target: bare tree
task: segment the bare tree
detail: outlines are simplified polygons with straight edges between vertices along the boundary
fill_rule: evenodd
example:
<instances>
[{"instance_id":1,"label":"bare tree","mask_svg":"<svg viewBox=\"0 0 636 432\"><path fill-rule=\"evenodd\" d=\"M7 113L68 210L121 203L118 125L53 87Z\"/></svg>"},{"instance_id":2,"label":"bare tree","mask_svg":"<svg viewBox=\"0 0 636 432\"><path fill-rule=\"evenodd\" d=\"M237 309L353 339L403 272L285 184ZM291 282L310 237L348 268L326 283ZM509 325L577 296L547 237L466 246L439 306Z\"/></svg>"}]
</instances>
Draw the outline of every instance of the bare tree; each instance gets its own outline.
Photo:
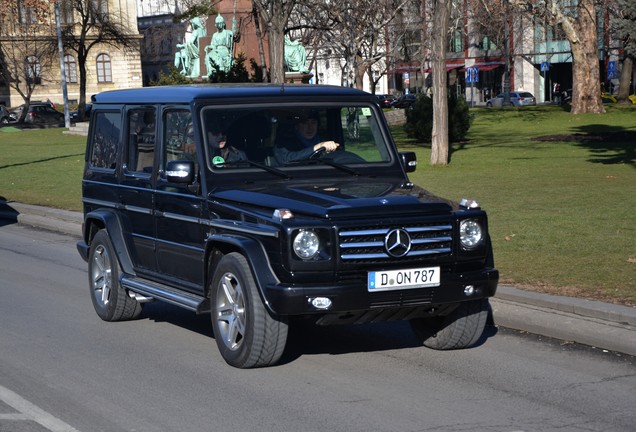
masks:
<instances>
[{"instance_id":1,"label":"bare tree","mask_svg":"<svg viewBox=\"0 0 636 432\"><path fill-rule=\"evenodd\" d=\"M87 68L88 55L94 47L104 44L129 52L139 48L139 36L136 29L127 28L125 24L108 12L106 0L66 0L70 3L77 19L74 25L65 26L63 30L64 47L76 53L79 72L79 103L78 110L79 120L83 120L86 104Z\"/></svg>"},{"instance_id":2,"label":"bare tree","mask_svg":"<svg viewBox=\"0 0 636 432\"><path fill-rule=\"evenodd\" d=\"M448 115L448 94L446 64L446 56L448 45L448 34L451 6L451 0L431 0L430 4L433 12L433 20L431 54L433 101L433 119L431 165L447 165L449 156Z\"/></svg>"},{"instance_id":3,"label":"bare tree","mask_svg":"<svg viewBox=\"0 0 636 432\"><path fill-rule=\"evenodd\" d=\"M298 0L253 0L254 7L256 7L264 25L264 29L268 39L270 64L271 82L276 83L282 83L285 81L284 66L284 36L286 27L291 13Z\"/></svg>"},{"instance_id":4,"label":"bare tree","mask_svg":"<svg viewBox=\"0 0 636 432\"><path fill-rule=\"evenodd\" d=\"M50 69L55 53L55 46L48 20L50 16L49 3L43 0L27 0L20 2L13 0L0 0L0 77L22 97L25 105L17 122L24 122L31 101L31 97L37 86L41 84L43 77L43 71Z\"/></svg>"},{"instance_id":5,"label":"bare tree","mask_svg":"<svg viewBox=\"0 0 636 432\"><path fill-rule=\"evenodd\" d=\"M600 69L598 57L597 20L597 0L578 0L577 6L571 6L571 3L558 0L547 0L539 2L529 2L525 0L510 0L517 6L525 10L529 10L533 14L544 19L548 24L561 27L571 47L572 55L573 82L572 105L571 113L575 114L586 113L601 113L605 112L600 96Z\"/></svg>"}]
</instances>

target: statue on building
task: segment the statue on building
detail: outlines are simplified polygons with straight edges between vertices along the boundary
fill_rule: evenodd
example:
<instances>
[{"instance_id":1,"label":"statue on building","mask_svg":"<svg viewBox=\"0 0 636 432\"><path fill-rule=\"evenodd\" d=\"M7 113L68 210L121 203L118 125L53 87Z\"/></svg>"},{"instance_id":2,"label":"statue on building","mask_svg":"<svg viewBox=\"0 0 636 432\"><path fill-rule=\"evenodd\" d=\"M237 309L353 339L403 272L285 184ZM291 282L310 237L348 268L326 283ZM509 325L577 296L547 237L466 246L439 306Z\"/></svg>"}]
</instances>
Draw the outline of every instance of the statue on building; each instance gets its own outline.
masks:
<instances>
[{"instance_id":1,"label":"statue on building","mask_svg":"<svg viewBox=\"0 0 636 432\"><path fill-rule=\"evenodd\" d=\"M304 46L298 41L291 41L288 35L285 35L284 40L284 63L286 72L299 73L308 73L309 71L306 67L306 51Z\"/></svg>"},{"instance_id":2,"label":"statue on building","mask_svg":"<svg viewBox=\"0 0 636 432\"><path fill-rule=\"evenodd\" d=\"M196 78L200 76L199 53L199 38L206 36L206 31L202 20L198 17L194 17L190 22L191 28L191 33L185 37L184 43L177 44L176 46L179 50L175 54L175 59L174 64L177 69L180 69L180 73L185 76L191 78Z\"/></svg>"},{"instance_id":3,"label":"statue on building","mask_svg":"<svg viewBox=\"0 0 636 432\"><path fill-rule=\"evenodd\" d=\"M232 21L232 30L226 29L225 20L219 13L215 20L215 25L217 32L212 36L210 45L205 47L206 56L205 61L208 77L219 71L225 72L229 72L233 64L233 45L238 36L235 34L236 24L236 17Z\"/></svg>"}]
</instances>

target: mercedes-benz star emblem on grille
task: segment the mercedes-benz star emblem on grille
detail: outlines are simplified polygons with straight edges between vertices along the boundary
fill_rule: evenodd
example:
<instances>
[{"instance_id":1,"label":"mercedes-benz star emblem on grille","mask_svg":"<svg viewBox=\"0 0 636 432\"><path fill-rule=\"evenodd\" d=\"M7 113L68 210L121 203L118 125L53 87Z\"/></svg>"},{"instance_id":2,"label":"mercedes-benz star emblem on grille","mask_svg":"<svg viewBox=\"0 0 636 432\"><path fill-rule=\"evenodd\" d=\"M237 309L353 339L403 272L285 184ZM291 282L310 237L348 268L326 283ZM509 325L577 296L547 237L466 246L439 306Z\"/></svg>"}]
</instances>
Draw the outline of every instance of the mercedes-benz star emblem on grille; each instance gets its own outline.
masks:
<instances>
[{"instance_id":1,"label":"mercedes-benz star emblem on grille","mask_svg":"<svg viewBox=\"0 0 636 432\"><path fill-rule=\"evenodd\" d=\"M400 229L394 229L389 231L384 240L386 250L388 254L394 257L402 257L406 255L410 250L411 246L411 240L410 236L406 230Z\"/></svg>"}]
</instances>

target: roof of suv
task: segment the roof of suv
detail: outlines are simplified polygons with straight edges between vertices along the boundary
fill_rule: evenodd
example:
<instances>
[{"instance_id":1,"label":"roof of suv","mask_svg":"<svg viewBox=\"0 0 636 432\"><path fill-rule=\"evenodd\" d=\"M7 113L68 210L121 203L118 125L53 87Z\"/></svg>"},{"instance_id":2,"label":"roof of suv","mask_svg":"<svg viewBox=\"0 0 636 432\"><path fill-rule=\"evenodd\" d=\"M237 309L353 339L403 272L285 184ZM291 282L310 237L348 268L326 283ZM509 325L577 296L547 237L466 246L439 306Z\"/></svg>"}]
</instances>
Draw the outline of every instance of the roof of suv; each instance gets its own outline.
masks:
<instances>
[{"instance_id":1,"label":"roof of suv","mask_svg":"<svg viewBox=\"0 0 636 432\"><path fill-rule=\"evenodd\" d=\"M92 96L92 102L97 103L187 103L197 99L258 97L295 96L301 97L308 96L328 96L366 98L372 98L371 94L353 88L323 85L295 84L286 84L282 85L254 83L250 84L215 84L193 85L166 86L116 90L104 92Z\"/></svg>"}]
</instances>

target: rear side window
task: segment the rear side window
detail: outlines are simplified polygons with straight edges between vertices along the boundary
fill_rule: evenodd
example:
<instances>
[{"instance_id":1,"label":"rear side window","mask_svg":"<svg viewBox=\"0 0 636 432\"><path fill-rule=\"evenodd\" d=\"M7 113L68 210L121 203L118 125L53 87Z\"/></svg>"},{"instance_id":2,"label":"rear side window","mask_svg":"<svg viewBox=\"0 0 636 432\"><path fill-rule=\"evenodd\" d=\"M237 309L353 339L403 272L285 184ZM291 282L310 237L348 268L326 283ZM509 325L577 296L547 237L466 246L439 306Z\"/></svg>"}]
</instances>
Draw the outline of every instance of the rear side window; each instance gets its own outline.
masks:
<instances>
[{"instance_id":1,"label":"rear side window","mask_svg":"<svg viewBox=\"0 0 636 432\"><path fill-rule=\"evenodd\" d=\"M120 145L121 116L119 112L97 112L93 119L94 127L93 125L92 145L89 162L92 167L98 168L111 169L113 170L117 168L117 157Z\"/></svg>"},{"instance_id":2,"label":"rear side window","mask_svg":"<svg viewBox=\"0 0 636 432\"><path fill-rule=\"evenodd\" d=\"M128 112L127 118L129 135L128 138L128 144L127 167L129 171L151 173L153 165L156 130L156 114L154 109L133 109Z\"/></svg>"}]
</instances>

